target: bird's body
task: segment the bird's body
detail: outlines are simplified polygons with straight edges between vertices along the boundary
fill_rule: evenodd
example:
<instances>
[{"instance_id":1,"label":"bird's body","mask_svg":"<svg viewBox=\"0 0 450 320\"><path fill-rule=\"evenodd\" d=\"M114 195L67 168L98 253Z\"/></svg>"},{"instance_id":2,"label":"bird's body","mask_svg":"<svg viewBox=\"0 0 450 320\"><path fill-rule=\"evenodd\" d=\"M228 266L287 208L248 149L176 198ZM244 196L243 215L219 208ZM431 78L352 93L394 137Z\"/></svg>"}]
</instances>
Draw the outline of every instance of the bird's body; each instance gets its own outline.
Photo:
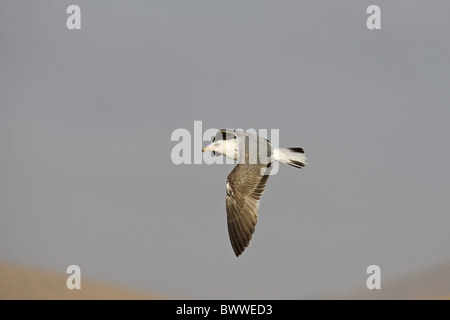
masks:
<instances>
[{"instance_id":1,"label":"bird's body","mask_svg":"<svg viewBox=\"0 0 450 320\"><path fill-rule=\"evenodd\" d=\"M272 148L270 141L256 135L241 131L226 130L222 129L218 133L211 144L201 150L222 154L239 162L228 176L226 188L226 207L229 237L236 256L240 255L248 245L254 232L257 221L260 199L263 193L269 177L273 162L278 161L300 168L306 165L307 160L302 148Z\"/></svg>"}]
</instances>

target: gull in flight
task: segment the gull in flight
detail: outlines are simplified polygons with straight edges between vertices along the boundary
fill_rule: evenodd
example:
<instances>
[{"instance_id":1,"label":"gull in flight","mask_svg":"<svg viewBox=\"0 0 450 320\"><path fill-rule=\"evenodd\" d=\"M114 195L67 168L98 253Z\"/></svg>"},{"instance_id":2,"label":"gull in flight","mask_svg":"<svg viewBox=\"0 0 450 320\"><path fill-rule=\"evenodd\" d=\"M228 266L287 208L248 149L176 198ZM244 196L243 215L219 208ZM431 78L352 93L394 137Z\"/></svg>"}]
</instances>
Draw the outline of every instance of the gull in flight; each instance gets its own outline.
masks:
<instances>
[{"instance_id":1,"label":"gull in flight","mask_svg":"<svg viewBox=\"0 0 450 320\"><path fill-rule=\"evenodd\" d=\"M254 232L258 216L259 204L271 171L273 162L278 161L300 169L307 164L307 159L302 148L297 147L291 148L272 148L269 140L245 131L221 129L209 145L202 149L202 152L211 151L214 155L222 154L239 162L227 177L226 192L226 205L228 229L229 236L234 253L238 257L248 246Z\"/></svg>"}]
</instances>

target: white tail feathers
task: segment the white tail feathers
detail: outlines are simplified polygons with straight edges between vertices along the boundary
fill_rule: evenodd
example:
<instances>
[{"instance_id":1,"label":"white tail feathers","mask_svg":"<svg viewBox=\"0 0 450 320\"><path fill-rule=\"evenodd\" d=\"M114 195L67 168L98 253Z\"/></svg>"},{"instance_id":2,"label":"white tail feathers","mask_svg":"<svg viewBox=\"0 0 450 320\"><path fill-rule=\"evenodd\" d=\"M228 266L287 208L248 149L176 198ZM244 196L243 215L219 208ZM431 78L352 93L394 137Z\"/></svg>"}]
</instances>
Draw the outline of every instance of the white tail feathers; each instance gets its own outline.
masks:
<instances>
[{"instance_id":1,"label":"white tail feathers","mask_svg":"<svg viewBox=\"0 0 450 320\"><path fill-rule=\"evenodd\" d=\"M307 159L302 148L296 147L292 147L294 148L277 148L273 150L273 159L278 161L295 167L300 168L304 167L307 163Z\"/></svg>"}]
</instances>

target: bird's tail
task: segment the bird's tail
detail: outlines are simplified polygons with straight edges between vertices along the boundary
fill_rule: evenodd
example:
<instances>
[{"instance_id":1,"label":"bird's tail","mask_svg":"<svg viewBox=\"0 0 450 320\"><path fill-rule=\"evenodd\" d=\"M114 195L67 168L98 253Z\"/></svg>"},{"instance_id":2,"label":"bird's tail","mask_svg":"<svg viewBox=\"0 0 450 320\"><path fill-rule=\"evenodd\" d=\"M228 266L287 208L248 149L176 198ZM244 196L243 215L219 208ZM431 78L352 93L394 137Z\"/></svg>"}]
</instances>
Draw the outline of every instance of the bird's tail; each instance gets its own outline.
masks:
<instances>
[{"instance_id":1,"label":"bird's tail","mask_svg":"<svg viewBox=\"0 0 450 320\"><path fill-rule=\"evenodd\" d=\"M307 163L307 159L303 149L298 147L295 147L291 148L277 148L273 150L273 159L278 161L295 167L300 168L304 167Z\"/></svg>"}]
</instances>

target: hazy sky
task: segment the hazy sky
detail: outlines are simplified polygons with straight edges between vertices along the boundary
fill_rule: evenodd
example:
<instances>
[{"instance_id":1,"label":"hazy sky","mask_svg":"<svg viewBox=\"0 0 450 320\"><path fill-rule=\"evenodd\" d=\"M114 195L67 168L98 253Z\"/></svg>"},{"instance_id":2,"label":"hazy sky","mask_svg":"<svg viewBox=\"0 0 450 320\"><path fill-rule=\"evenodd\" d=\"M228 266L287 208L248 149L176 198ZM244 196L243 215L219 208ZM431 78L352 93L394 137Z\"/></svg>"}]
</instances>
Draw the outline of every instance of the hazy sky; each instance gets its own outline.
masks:
<instances>
[{"instance_id":1,"label":"hazy sky","mask_svg":"<svg viewBox=\"0 0 450 320\"><path fill-rule=\"evenodd\" d=\"M193 298L289 298L334 297L365 289L367 265L380 265L384 282L450 260L450 142L450 1L162 1L53 1L0 1L0 259L64 272L68 264L80 265L82 275L169 296ZM236 259L228 239L225 208L225 182L234 165L173 165L171 159L171 132L180 127L193 132L194 119L203 121L203 128L280 129L280 146L303 146L310 161L303 170L282 165L277 175L271 177L262 200L256 233L244 254ZM366 8L373 3L381 7L381 30L370 31L366 28ZM81 30L66 29L66 9L71 3L81 6Z\"/></svg>"}]
</instances>

